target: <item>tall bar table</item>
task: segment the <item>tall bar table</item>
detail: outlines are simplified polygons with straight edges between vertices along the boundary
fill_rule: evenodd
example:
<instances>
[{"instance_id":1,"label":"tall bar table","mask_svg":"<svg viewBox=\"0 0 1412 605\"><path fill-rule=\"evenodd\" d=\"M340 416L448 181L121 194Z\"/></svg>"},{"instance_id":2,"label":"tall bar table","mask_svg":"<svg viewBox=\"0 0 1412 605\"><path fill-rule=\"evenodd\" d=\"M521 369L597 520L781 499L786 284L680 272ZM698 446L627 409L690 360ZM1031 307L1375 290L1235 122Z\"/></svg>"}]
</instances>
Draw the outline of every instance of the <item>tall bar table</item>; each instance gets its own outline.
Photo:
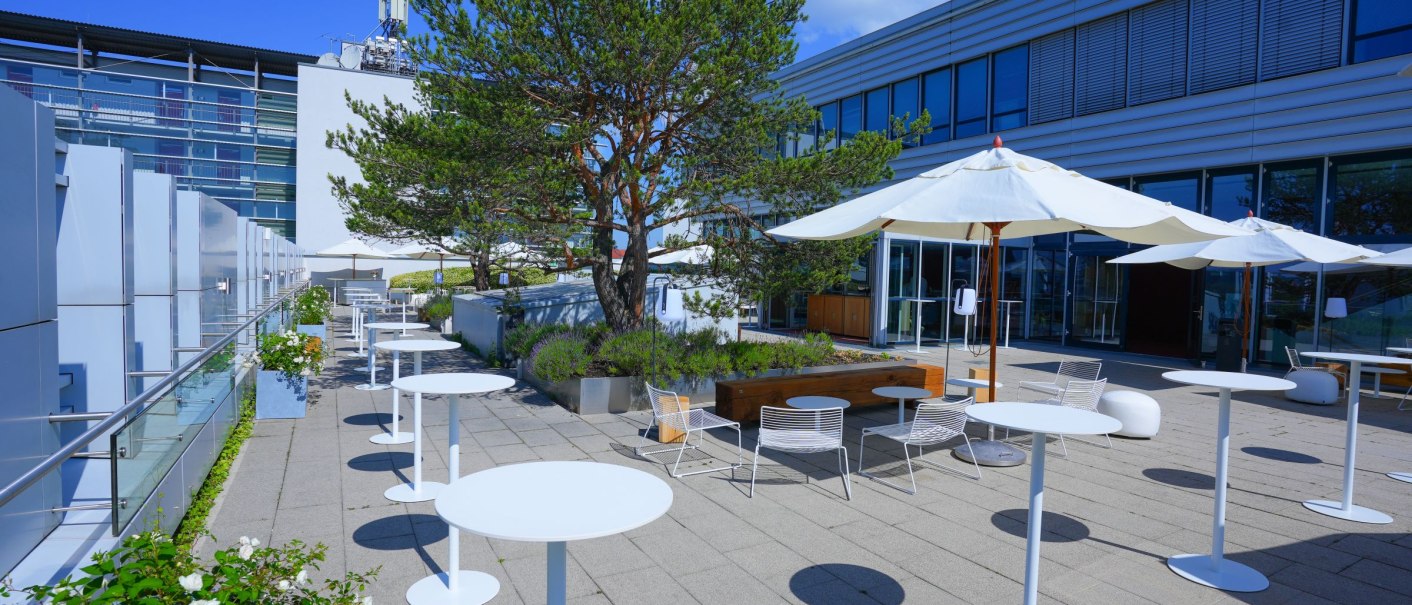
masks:
<instances>
[{"instance_id":1,"label":"tall bar table","mask_svg":"<svg viewBox=\"0 0 1412 605\"><path fill-rule=\"evenodd\" d=\"M1412 359L1377 355L1331 352L1301 352L1302 356L1316 359L1349 363L1347 403L1347 419L1343 487L1343 495L1341 501L1319 500L1309 500L1302 503L1305 507L1320 514L1362 523L1377 524L1390 524L1393 517L1381 512L1353 504L1353 495L1362 364L1367 363L1386 365L1412 364Z\"/></svg>"},{"instance_id":2,"label":"tall bar table","mask_svg":"<svg viewBox=\"0 0 1412 605\"><path fill-rule=\"evenodd\" d=\"M1045 455L1047 434L1091 435L1112 433L1122 429L1121 421L1095 412L1061 406L1038 403L1003 402L975 404L965 407L966 414L975 421L996 426L1033 433L1028 514L1024 605L1033 605L1037 602L1044 485Z\"/></svg>"},{"instance_id":3,"label":"tall bar table","mask_svg":"<svg viewBox=\"0 0 1412 605\"><path fill-rule=\"evenodd\" d=\"M369 383L357 385L353 388L360 390L383 390L389 388L388 384L376 382L376 343L378 330L387 330L391 331L411 329L423 329L428 328L429 324L417 323L389 322L372 322L362 325L367 330L369 347L367 352L368 358L368 371L370 375Z\"/></svg>"},{"instance_id":4,"label":"tall bar table","mask_svg":"<svg viewBox=\"0 0 1412 605\"><path fill-rule=\"evenodd\" d=\"M1245 373L1210 371L1171 371L1163 374L1163 379L1184 384L1218 388L1220 392L1218 413L1215 488L1211 554L1176 554L1168 558L1168 567L1183 578L1209 587L1236 592L1259 592L1269 587L1268 579L1258 571L1243 564L1224 558L1224 546L1228 467L1229 427L1231 395L1234 390L1281 391L1295 388L1296 384L1287 380Z\"/></svg>"},{"instance_id":5,"label":"tall bar table","mask_svg":"<svg viewBox=\"0 0 1412 605\"><path fill-rule=\"evenodd\" d=\"M512 378L493 374L470 373L438 373L405 377L395 381L395 388L413 393L418 407L423 394L439 394L447 396L449 418L448 425L448 485L459 479L459 405L458 396L491 392L512 387L516 383ZM479 601L491 587L485 578L495 579L484 573L460 569L459 532L453 523L448 533L449 563L445 572L426 577L414 584L406 593L407 600L413 605L436 603L484 603L488 598ZM557 500L551 505L561 507L569 500ZM444 491L445 486L439 486L434 492ZM498 580L493 588L498 591ZM423 486L424 491L431 486Z\"/></svg>"},{"instance_id":6,"label":"tall bar table","mask_svg":"<svg viewBox=\"0 0 1412 605\"><path fill-rule=\"evenodd\" d=\"M390 432L383 432L369 438L371 442L384 445L401 444L415 442L415 482L420 482L421 466L421 430L420 407L414 409L414 433L399 432L400 408L400 390L393 386L392 390L392 424ZM385 351L390 351L393 356L392 368L394 385L400 377L400 352L411 352L414 356L414 375L422 375L422 353L430 351L443 351L457 349L461 346L454 342L442 340L397 340L375 344L376 348Z\"/></svg>"}]
</instances>

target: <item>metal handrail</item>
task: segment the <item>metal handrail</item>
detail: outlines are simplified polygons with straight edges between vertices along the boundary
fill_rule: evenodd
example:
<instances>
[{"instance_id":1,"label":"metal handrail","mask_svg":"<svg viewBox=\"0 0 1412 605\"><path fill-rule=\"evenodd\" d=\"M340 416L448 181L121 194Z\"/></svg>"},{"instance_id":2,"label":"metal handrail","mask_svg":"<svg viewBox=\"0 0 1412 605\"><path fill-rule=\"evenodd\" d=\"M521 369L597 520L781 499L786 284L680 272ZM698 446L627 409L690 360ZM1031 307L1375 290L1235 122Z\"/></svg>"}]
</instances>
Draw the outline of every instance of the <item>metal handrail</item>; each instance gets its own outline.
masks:
<instances>
[{"instance_id":1,"label":"metal handrail","mask_svg":"<svg viewBox=\"0 0 1412 605\"><path fill-rule=\"evenodd\" d=\"M236 339L239 334L273 311L288 298L308 286L305 282L278 299L239 328L228 333L191 359L160 380L119 409L112 412L72 441L14 480L0 490L0 507L4 506L48 474L56 469L76 453L125 420L128 415L141 411L144 405L164 394L188 374Z\"/></svg>"}]
</instances>

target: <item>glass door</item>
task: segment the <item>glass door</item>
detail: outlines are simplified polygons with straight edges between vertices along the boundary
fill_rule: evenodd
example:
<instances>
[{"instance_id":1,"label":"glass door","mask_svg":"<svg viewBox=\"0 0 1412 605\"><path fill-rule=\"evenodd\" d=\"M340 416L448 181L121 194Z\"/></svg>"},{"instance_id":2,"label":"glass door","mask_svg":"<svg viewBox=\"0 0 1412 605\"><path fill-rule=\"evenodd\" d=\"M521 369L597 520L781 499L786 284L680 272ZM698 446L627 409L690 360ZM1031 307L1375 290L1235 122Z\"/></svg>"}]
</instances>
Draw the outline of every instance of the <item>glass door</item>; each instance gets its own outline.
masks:
<instances>
[{"instance_id":1,"label":"glass door","mask_svg":"<svg viewBox=\"0 0 1412 605\"><path fill-rule=\"evenodd\" d=\"M1106 263L1117 255L1075 254L1071 260L1070 272L1073 276L1072 303L1069 332L1072 343L1115 347L1122 342L1122 329L1125 323L1120 319L1121 309L1120 301L1124 291L1123 274L1120 266Z\"/></svg>"},{"instance_id":2,"label":"glass door","mask_svg":"<svg viewBox=\"0 0 1412 605\"><path fill-rule=\"evenodd\" d=\"M1030 272L1031 276L1031 295L1026 303L1031 307L1029 311L1030 322L1029 326L1031 339L1058 341L1064 336L1064 309L1066 290L1066 253L1065 249L1049 250L1036 249Z\"/></svg>"},{"instance_id":3,"label":"glass door","mask_svg":"<svg viewBox=\"0 0 1412 605\"><path fill-rule=\"evenodd\" d=\"M915 302L911 300L917 297L918 274L918 251L920 242L891 240L889 244L888 275L887 342L892 344L903 343L915 343L917 335Z\"/></svg>"}]
</instances>

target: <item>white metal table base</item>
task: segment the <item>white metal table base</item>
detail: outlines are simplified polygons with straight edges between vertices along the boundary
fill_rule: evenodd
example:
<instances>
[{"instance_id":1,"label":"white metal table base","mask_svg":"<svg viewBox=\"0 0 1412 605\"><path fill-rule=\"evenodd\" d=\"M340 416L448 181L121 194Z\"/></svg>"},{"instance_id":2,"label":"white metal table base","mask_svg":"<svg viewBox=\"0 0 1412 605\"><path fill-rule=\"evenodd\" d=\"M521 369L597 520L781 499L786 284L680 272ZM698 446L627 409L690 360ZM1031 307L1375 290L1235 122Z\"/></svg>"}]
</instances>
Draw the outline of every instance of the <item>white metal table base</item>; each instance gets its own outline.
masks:
<instances>
[{"instance_id":1,"label":"white metal table base","mask_svg":"<svg viewBox=\"0 0 1412 605\"><path fill-rule=\"evenodd\" d=\"M368 391L383 390L390 388L389 384L377 382L376 377L377 368L376 363L376 349L374 345L376 344L377 332L376 328L367 328L367 335L368 349L367 347L368 364L367 369L370 376L367 384L356 385L354 388L358 390Z\"/></svg>"},{"instance_id":2,"label":"white metal table base","mask_svg":"<svg viewBox=\"0 0 1412 605\"><path fill-rule=\"evenodd\" d=\"M1268 588L1269 582L1265 576L1253 568L1224 558L1224 539L1226 520L1229 434L1229 424L1232 388L1220 388L1218 419L1217 458L1212 534L1212 549L1210 554L1183 554L1169 557L1167 563L1170 569L1183 578L1209 587L1236 592L1258 592Z\"/></svg>"},{"instance_id":3,"label":"white metal table base","mask_svg":"<svg viewBox=\"0 0 1412 605\"><path fill-rule=\"evenodd\" d=\"M423 579L414 584L413 589L420 585L436 582L446 587L447 592L458 593L458 579L466 576L477 577L478 572L459 570L460 562L459 544L460 530L456 527L448 524L449 569L450 577L444 580L445 574L436 574ZM448 412L448 484L459 478L459 401L457 395L447 394ZM412 598L412 589L408 590L409 604L418 605ZM418 464L417 480L420 480L420 468ZM421 393L416 393L416 398L420 401ZM498 591L498 580L496 586Z\"/></svg>"},{"instance_id":4,"label":"white metal table base","mask_svg":"<svg viewBox=\"0 0 1412 605\"><path fill-rule=\"evenodd\" d=\"M392 387L392 420L390 432L379 433L369 438L370 442L383 445L392 445L409 443L413 441L413 434L400 431L400 391ZM400 376L400 351L393 351L392 370L394 383ZM420 375L420 352L416 352L415 362L416 373Z\"/></svg>"},{"instance_id":5,"label":"white metal table base","mask_svg":"<svg viewBox=\"0 0 1412 605\"><path fill-rule=\"evenodd\" d=\"M480 605L488 602L498 595L500 584L496 578L483 572L466 570L457 570L455 574L441 573L426 577L413 584L406 592L406 600L411 605L437 604ZM457 557L453 553L453 561Z\"/></svg>"},{"instance_id":6,"label":"white metal table base","mask_svg":"<svg viewBox=\"0 0 1412 605\"><path fill-rule=\"evenodd\" d=\"M1382 512L1353 504L1354 480L1357 438L1360 391L1358 384L1361 379L1361 361L1354 360L1349 362L1350 370L1348 379L1350 387L1347 398L1347 418L1343 489L1342 501L1320 500L1308 500L1302 504L1311 511L1333 517L1362 523L1377 524L1387 524L1392 522L1392 517Z\"/></svg>"},{"instance_id":7,"label":"white metal table base","mask_svg":"<svg viewBox=\"0 0 1412 605\"><path fill-rule=\"evenodd\" d=\"M1391 478L1403 482L1412 483L1412 473L1402 472L1394 472L1390 473L1385 474Z\"/></svg>"},{"instance_id":8,"label":"white metal table base","mask_svg":"<svg viewBox=\"0 0 1412 605\"><path fill-rule=\"evenodd\" d=\"M1046 433L1034 433L1034 445L1031 452L1031 464L1027 534L1025 578L1024 583L1024 605L1033 605L1037 604L1037 593L1039 581L1040 548L1042 533L1042 515L1043 507Z\"/></svg>"},{"instance_id":9,"label":"white metal table base","mask_svg":"<svg viewBox=\"0 0 1412 605\"><path fill-rule=\"evenodd\" d=\"M386 490L383 495L389 500L406 503L421 502L433 500L446 485L438 482L423 481L422 446L422 393L414 393L413 446L414 463L413 468L413 477L411 483L403 483ZM458 432L454 423L450 425L450 434L458 439ZM449 462L457 469L460 463L456 457ZM454 446L459 455L459 444L457 441ZM458 419L458 414L453 411L452 419ZM455 470L450 475L455 478ZM453 410L455 410L453 395Z\"/></svg>"}]
</instances>

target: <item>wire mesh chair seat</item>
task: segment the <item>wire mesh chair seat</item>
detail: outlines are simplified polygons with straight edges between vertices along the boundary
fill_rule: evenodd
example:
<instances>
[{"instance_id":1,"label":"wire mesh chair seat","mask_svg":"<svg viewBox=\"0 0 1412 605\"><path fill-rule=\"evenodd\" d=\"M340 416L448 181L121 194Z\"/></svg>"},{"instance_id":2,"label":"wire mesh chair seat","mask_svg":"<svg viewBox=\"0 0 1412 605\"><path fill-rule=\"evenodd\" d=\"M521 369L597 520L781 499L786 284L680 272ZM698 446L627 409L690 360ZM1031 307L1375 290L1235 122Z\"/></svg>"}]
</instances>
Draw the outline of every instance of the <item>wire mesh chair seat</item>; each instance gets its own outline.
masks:
<instances>
[{"instance_id":1,"label":"wire mesh chair seat","mask_svg":"<svg viewBox=\"0 0 1412 605\"><path fill-rule=\"evenodd\" d=\"M830 451L838 451L840 474L845 486L846 498L851 501L851 485L847 451L842 439L843 421L843 408L800 409L765 406L760 409L760 429L753 460L749 495L753 498L760 452L761 448L791 453L820 453Z\"/></svg>"},{"instance_id":2,"label":"wire mesh chair seat","mask_svg":"<svg viewBox=\"0 0 1412 605\"><path fill-rule=\"evenodd\" d=\"M1038 402L1053 405L1058 405L1088 411L1097 412L1099 402L1106 388L1107 379L1098 380L1070 380L1059 397ZM1076 438L1074 440L1108 449L1112 449L1111 436L1104 434L1107 445ZM1061 457L1067 458L1067 451L1064 434L1057 434L1061 447Z\"/></svg>"},{"instance_id":3,"label":"wire mesh chair seat","mask_svg":"<svg viewBox=\"0 0 1412 605\"><path fill-rule=\"evenodd\" d=\"M969 437L965 432L967 417L964 408L974 402L973 398L966 398L959 401L929 400L919 402L912 421L882 426L863 428L860 440L859 474L889 486L914 495L917 490L910 446L916 446L918 451L917 462L922 464L923 447L933 446L961 437L969 447ZM865 440L870 435L884 437L900 443L903 449L911 485L910 490L866 471L864 466ZM928 463L938 469L952 471L977 480L981 479L981 470L974 460L975 475L969 475L957 469L936 463Z\"/></svg>"},{"instance_id":4,"label":"wire mesh chair seat","mask_svg":"<svg viewBox=\"0 0 1412 605\"><path fill-rule=\"evenodd\" d=\"M1284 377L1288 377L1291 373L1302 370L1308 370L1326 372L1334 375L1342 379L1346 379L1345 373L1333 367L1319 365L1307 366L1302 363L1302 358L1298 350L1294 347L1286 346L1285 349L1289 362L1290 367Z\"/></svg>"},{"instance_id":5,"label":"wire mesh chair seat","mask_svg":"<svg viewBox=\"0 0 1412 605\"><path fill-rule=\"evenodd\" d=\"M645 385L653 413L653 423L644 433L644 437L653 430L658 429L663 424L683 434L680 446L670 445L655 449L635 448L634 453L642 457L675 451L677 456L670 473L675 478L711 472L736 469L743 465L743 444L740 424L704 410L688 408L684 409L680 399L676 393ZM704 433L712 428L733 428L737 433L737 463L722 467L713 467L682 473L678 471L684 452L688 449L697 449L704 440ZM692 433L697 435L697 445L689 444Z\"/></svg>"},{"instance_id":6,"label":"wire mesh chair seat","mask_svg":"<svg viewBox=\"0 0 1412 605\"><path fill-rule=\"evenodd\" d=\"M1040 381L1021 381L1018 389L1035 391L1056 397L1060 396L1068 382L1072 380L1085 380L1090 381L1097 380L1101 370L1101 362L1095 361L1062 360L1053 380L1048 382Z\"/></svg>"}]
</instances>

